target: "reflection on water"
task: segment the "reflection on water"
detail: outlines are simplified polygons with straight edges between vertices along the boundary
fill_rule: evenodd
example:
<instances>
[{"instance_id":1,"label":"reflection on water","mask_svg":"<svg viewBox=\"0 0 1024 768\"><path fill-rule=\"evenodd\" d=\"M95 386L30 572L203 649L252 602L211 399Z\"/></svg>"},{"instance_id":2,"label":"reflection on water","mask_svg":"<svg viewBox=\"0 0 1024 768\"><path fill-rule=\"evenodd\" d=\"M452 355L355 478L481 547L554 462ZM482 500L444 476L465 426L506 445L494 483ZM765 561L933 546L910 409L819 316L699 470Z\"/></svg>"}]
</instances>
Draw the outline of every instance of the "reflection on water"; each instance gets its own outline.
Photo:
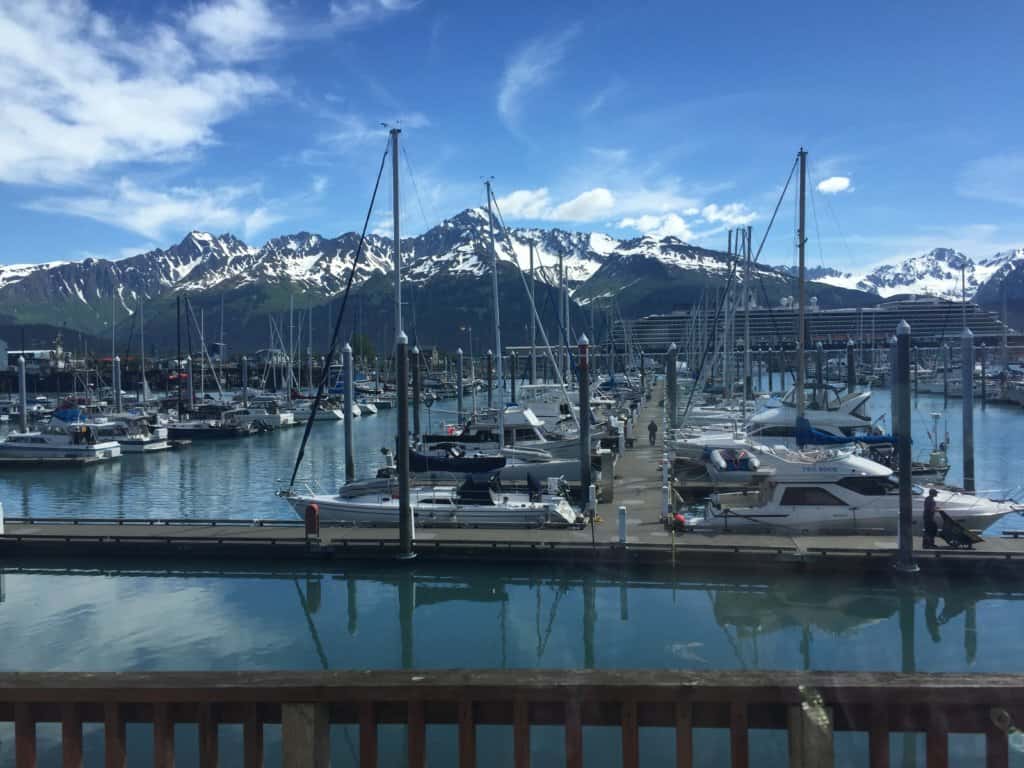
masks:
<instances>
[{"instance_id":1,"label":"reflection on water","mask_svg":"<svg viewBox=\"0 0 1024 768\"><path fill-rule=\"evenodd\" d=\"M0 667L12 670L58 668L99 670L171 668L647 667L710 669L828 669L1016 672L1015 633L1005 628L1024 624L1024 595L998 582L901 582L835 579L813 581L790 576L754 581L728 577L671 579L615 572L595 574L567 569L539 576L527 569L380 565L333 571L274 571L202 569L97 571L79 568L42 568L29 563L4 568L1 631L7 640Z\"/></svg>"},{"instance_id":2,"label":"reflection on water","mask_svg":"<svg viewBox=\"0 0 1024 768\"><path fill-rule=\"evenodd\" d=\"M96 570L80 564L42 569L36 561L4 567L0 613L3 670L269 669L372 668L567 668L776 669L995 672L1019 672L1018 631L1024 623L1024 594L998 582L900 582L861 579L737 578L724 575L674 578L621 572L549 571L542 575L525 568L363 566L333 570L225 570L218 568ZM588 766L619 754L615 730L594 729L587 738ZM537 729L535 763L558 763L561 735ZM506 734L495 732L481 739L481 752L495 765L507 765ZM334 764L352 764L354 731L336 728ZM699 737L711 766L723 757L726 742L707 732ZM647 754L670 753L671 736L652 731L643 736ZM434 728L430 749L454 762L454 743ZM785 748L761 734L768 759L759 764L785 764ZM398 733L385 748L390 762L400 762L403 740ZM910 744L897 748L909 759L919 752ZM186 742L178 762L190 765Z\"/></svg>"}]
</instances>

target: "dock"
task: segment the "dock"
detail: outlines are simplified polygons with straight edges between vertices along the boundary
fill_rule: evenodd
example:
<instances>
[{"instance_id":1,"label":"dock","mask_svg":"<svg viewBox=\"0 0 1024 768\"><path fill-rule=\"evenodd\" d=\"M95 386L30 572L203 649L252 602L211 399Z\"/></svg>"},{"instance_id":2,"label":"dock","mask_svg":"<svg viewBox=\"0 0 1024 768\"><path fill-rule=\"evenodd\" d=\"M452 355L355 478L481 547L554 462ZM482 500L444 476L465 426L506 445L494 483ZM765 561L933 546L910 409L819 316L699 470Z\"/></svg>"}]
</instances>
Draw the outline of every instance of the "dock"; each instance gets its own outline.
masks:
<instances>
[{"instance_id":1,"label":"dock","mask_svg":"<svg viewBox=\"0 0 1024 768\"><path fill-rule=\"evenodd\" d=\"M509 528L421 527L416 531L415 548L419 560L436 561L545 563L589 567L621 567L765 569L772 568L807 571L889 572L896 549L896 537L878 535L804 536L716 533L673 534L661 521L665 503L662 481L660 385L639 411L635 422L636 444L616 462L612 499L604 498L598 505L596 523L583 529L553 528L529 529ZM395 558L399 545L397 528L323 526L317 536L308 536L300 520L101 518L6 518L4 534L0 536L0 553L8 557L128 558L326 561L385 560ZM1016 536L986 539L972 550L921 549L919 538L915 539L915 559L922 571L946 572L1024 569L1024 541ZM645 427L652 417L659 425L658 445L649 446ZM619 509L625 508L625 540L620 539Z\"/></svg>"}]
</instances>

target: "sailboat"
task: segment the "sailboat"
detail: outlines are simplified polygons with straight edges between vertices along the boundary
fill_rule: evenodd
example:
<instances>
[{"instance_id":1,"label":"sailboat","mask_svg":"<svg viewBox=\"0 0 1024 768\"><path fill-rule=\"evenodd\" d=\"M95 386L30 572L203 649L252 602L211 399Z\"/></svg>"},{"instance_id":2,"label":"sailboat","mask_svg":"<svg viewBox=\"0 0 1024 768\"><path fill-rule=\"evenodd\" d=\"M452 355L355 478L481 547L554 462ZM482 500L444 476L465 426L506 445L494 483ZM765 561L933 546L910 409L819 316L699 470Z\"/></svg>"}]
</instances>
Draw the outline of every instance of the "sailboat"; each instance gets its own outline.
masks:
<instances>
[{"instance_id":1,"label":"sailboat","mask_svg":"<svg viewBox=\"0 0 1024 768\"><path fill-rule=\"evenodd\" d=\"M576 524L578 516L566 498L557 479L544 490L534 482L524 490L504 488L498 478L469 475L454 482L449 480L415 481L407 490L414 525L531 526ZM282 494L301 517L310 509L316 510L322 522L332 524L399 526L402 513L401 478L389 474L385 477L351 482L340 488L336 494L296 494L289 491ZM405 345L401 309L401 241L399 227L399 129L391 129L390 151L392 156L395 280L396 336L399 349ZM497 262L493 247L493 233L489 227L491 244L496 348L501 350L498 305ZM494 415L494 433L499 451L504 448L505 409L501 406ZM400 412L398 442L400 452L406 452L408 433L403 424L404 412ZM497 358L498 381L503 381L500 353ZM401 392L406 383L400 375L396 380ZM491 204L491 183L487 182L488 208ZM401 461L409 462L412 452L403 455Z\"/></svg>"},{"instance_id":2,"label":"sailboat","mask_svg":"<svg viewBox=\"0 0 1024 768\"><path fill-rule=\"evenodd\" d=\"M889 467L853 453L853 449L832 447L812 450L791 450L781 446L767 447L741 436L721 436L729 451L742 451L750 457L743 466L730 464L719 447L707 442L704 447L713 474L723 479L731 470L749 474L750 488L713 494L701 512L682 516L686 524L696 530L737 530L753 532L784 532L790 534L879 532L892 534L898 526L900 507L898 486ZM805 228L806 151L799 150L799 302L797 374L791 409L794 434L815 431L806 416L804 363L806 286L804 262ZM944 488L938 490L938 507L952 519L969 528L986 528L1007 514L1023 509L1017 505ZM914 509L923 509L924 489L915 485ZM923 515L914 514L914 524L919 526ZM849 438L844 435L831 440L837 443Z\"/></svg>"}]
</instances>

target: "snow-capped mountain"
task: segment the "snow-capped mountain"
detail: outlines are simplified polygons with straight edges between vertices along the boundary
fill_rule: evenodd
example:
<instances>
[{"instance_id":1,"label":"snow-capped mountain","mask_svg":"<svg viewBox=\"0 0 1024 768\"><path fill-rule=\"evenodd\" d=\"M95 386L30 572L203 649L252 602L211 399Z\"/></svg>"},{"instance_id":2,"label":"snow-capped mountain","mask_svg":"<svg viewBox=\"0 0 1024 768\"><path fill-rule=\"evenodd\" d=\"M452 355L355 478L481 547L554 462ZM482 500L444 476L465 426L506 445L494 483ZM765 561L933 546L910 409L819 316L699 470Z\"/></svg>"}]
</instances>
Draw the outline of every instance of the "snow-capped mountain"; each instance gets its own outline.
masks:
<instances>
[{"instance_id":1,"label":"snow-capped mountain","mask_svg":"<svg viewBox=\"0 0 1024 768\"><path fill-rule=\"evenodd\" d=\"M902 294L927 295L956 300L961 300L965 287L967 298L972 298L990 281L1000 279L1024 259L1024 249L1006 251L978 260L950 248L936 248L927 253L905 259L901 263L881 265L864 274L852 274L826 267L807 270L809 277L829 284L847 288L854 288L884 297Z\"/></svg>"},{"instance_id":2,"label":"snow-capped mountain","mask_svg":"<svg viewBox=\"0 0 1024 768\"><path fill-rule=\"evenodd\" d=\"M306 232L276 237L255 248L232 236L190 232L179 244L118 260L95 259L0 268L0 324L42 324L67 327L98 334L107 333L112 312L122 324L144 305L149 339L161 321L173 324L174 298L186 293L197 307L205 302L216 315L223 301L228 325L267 327L265 315L286 309L293 298L297 308L326 305L346 288L359 238L354 232L332 237ZM528 273L532 245L536 280L545 287L557 285L560 260L577 306L616 298L621 313L630 316L672 311L698 300L705 288L724 288L731 264L725 253L688 244L673 237L658 238L650 236L621 240L602 233L511 227L506 232L495 232L503 305L510 301L509 326L523 328L530 309L525 302L520 273ZM402 240L403 277L421 326L432 322L427 313L459 303L472 303L478 318L444 317L447 324L486 326L482 313L489 304L490 246L486 210L468 209L417 236ZM352 280L364 310L391 317L385 308L393 262L393 240L369 234ZM792 293L792 280L769 267L755 267L759 299L773 302ZM820 305L864 304L863 293L817 284ZM453 291L463 294L458 303L453 300Z\"/></svg>"}]
</instances>

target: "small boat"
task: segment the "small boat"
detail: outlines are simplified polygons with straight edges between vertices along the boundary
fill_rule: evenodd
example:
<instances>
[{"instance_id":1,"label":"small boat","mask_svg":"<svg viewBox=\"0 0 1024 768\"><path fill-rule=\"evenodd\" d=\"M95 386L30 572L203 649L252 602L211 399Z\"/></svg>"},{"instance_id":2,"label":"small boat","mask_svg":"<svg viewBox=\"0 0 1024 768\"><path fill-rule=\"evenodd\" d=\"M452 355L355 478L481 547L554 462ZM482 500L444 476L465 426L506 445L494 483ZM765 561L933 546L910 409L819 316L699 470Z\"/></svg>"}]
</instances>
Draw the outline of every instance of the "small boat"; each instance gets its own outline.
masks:
<instances>
[{"instance_id":1,"label":"small boat","mask_svg":"<svg viewBox=\"0 0 1024 768\"><path fill-rule=\"evenodd\" d=\"M483 527L489 526L516 527L572 526L579 524L580 516L564 496L556 491L556 483L550 483L546 493L536 488L528 490L505 490L492 478L469 477L460 483L417 484L410 488L410 502L416 526ZM342 487L336 495L318 494L285 496L295 511L302 517L308 507L316 505L322 523L364 526L399 526L399 503L397 483L394 479L376 479L356 482Z\"/></svg>"},{"instance_id":2,"label":"small boat","mask_svg":"<svg viewBox=\"0 0 1024 768\"><path fill-rule=\"evenodd\" d=\"M40 431L16 432L10 434L0 441L0 463L16 464L79 463L90 463L118 458L121 454L121 447L117 442L100 440L91 426L84 424L67 425L57 422Z\"/></svg>"},{"instance_id":3,"label":"small boat","mask_svg":"<svg viewBox=\"0 0 1024 768\"><path fill-rule=\"evenodd\" d=\"M242 407L224 411L220 418L223 423L229 425L245 425L256 431L268 431L292 425L295 423L295 414L291 412L280 411L254 407Z\"/></svg>"},{"instance_id":4,"label":"small boat","mask_svg":"<svg viewBox=\"0 0 1024 768\"><path fill-rule=\"evenodd\" d=\"M366 400L361 399L357 401L358 408L359 407L363 415L372 415L377 413L378 409L375 404Z\"/></svg>"},{"instance_id":5,"label":"small boat","mask_svg":"<svg viewBox=\"0 0 1024 768\"><path fill-rule=\"evenodd\" d=\"M344 421L345 416L342 410L329 407L322 403L317 411L315 416L314 421ZM299 400L293 402L293 408L294 418L301 423L308 421L313 402L312 400Z\"/></svg>"},{"instance_id":6,"label":"small boat","mask_svg":"<svg viewBox=\"0 0 1024 768\"><path fill-rule=\"evenodd\" d=\"M175 441L186 440L209 440L235 438L248 436L254 434L253 428L245 424L225 424L219 420L205 419L193 419L167 425L170 438Z\"/></svg>"},{"instance_id":7,"label":"small boat","mask_svg":"<svg viewBox=\"0 0 1024 768\"><path fill-rule=\"evenodd\" d=\"M98 438L104 440L115 441L120 445L122 453L147 453L167 450L172 447L168 439L169 435L167 427L161 426L152 427L147 416L141 415L135 416L126 414L89 423Z\"/></svg>"}]
</instances>

